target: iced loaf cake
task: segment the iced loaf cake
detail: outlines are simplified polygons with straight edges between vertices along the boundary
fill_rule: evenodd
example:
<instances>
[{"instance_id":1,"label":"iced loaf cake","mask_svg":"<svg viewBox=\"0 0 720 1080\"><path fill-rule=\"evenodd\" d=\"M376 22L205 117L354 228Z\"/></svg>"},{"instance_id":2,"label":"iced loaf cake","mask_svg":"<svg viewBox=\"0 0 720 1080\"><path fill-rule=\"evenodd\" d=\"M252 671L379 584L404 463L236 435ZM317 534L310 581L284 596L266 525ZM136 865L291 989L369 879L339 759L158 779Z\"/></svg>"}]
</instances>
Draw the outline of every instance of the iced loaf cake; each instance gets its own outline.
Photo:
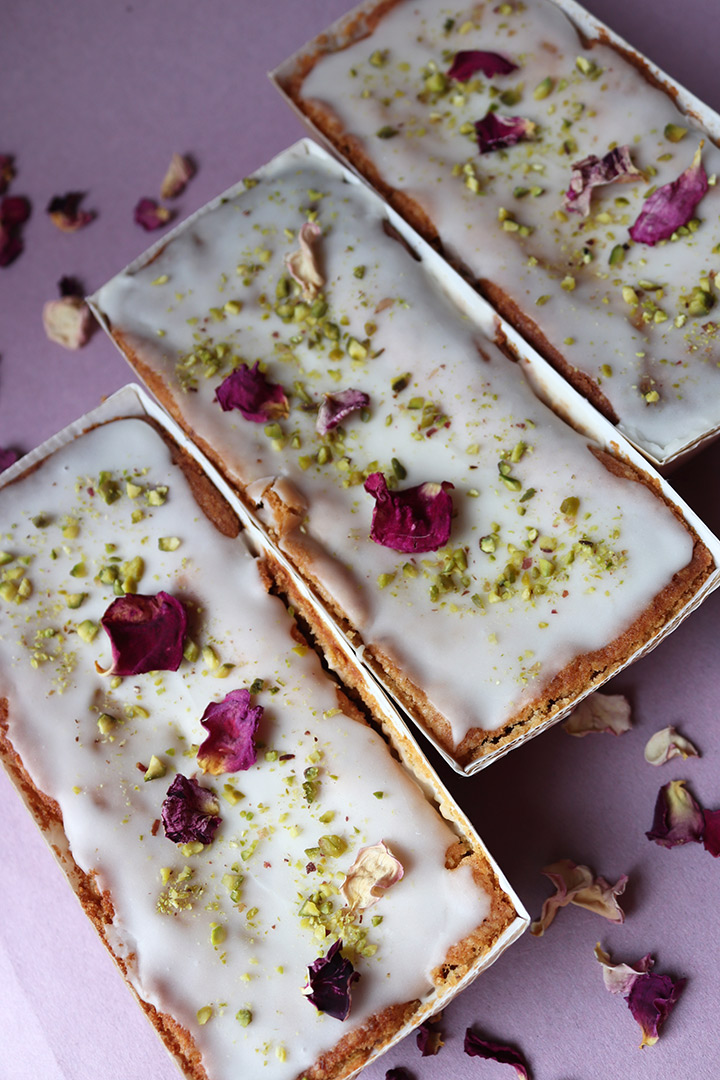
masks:
<instances>
[{"instance_id":1,"label":"iced loaf cake","mask_svg":"<svg viewBox=\"0 0 720 1080\"><path fill-rule=\"evenodd\" d=\"M152 253L101 289L93 301L136 370L194 439L262 515L266 528L415 719L463 766L526 735L624 663L679 610L708 573L711 559L653 487L626 465L593 447L537 400L514 363L445 297L437 281L391 232L383 204L323 155L301 143L178 229Z\"/></svg>"},{"instance_id":2,"label":"iced loaf cake","mask_svg":"<svg viewBox=\"0 0 720 1080\"><path fill-rule=\"evenodd\" d=\"M278 73L280 83L306 115L427 239L433 240L519 330L635 442L661 461L720 426L720 338L715 312L720 231L719 151L708 135L678 109L675 97L648 77L646 68L607 43L585 40L567 15L549 0L452 6L435 0L385 0L354 11Z\"/></svg>"}]
</instances>

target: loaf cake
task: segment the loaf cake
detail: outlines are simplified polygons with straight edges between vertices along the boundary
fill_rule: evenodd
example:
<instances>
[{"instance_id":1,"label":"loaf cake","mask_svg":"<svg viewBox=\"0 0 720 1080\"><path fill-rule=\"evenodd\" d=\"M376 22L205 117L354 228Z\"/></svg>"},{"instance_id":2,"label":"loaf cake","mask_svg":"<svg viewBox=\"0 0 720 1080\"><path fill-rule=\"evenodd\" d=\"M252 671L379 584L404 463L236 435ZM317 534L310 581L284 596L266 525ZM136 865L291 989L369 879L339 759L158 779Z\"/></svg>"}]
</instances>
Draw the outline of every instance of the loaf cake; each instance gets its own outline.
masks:
<instances>
[{"instance_id":1,"label":"loaf cake","mask_svg":"<svg viewBox=\"0 0 720 1080\"><path fill-rule=\"evenodd\" d=\"M588 40L553 0L527 0L453 7L435 0L382 0L358 8L277 72L278 82L312 123L428 239L481 290L515 327L638 446L659 462L672 457L720 426L720 340L716 315L718 254L720 250L720 196L714 180L720 168L720 151L693 118L680 113L676 95L650 75L646 64L606 40Z\"/></svg>"},{"instance_id":2,"label":"loaf cake","mask_svg":"<svg viewBox=\"0 0 720 1080\"><path fill-rule=\"evenodd\" d=\"M501 885L478 839L402 731L393 737L385 718L353 703L324 672L279 599L270 595L238 532L237 517L194 464L143 418L124 418L94 427L0 490L0 749L4 763L61 859L81 901L166 1044L191 1080L235 1080L240 1074L315 1079L347 1076L448 999L527 924Z\"/></svg>"},{"instance_id":3,"label":"loaf cake","mask_svg":"<svg viewBox=\"0 0 720 1080\"><path fill-rule=\"evenodd\" d=\"M390 224L383 204L321 153L299 144L196 216L95 295L92 302L137 372L209 457L231 478L272 539L409 713L462 768L528 735L627 661L679 612L710 571L711 557L646 478L576 433L533 395L520 368L458 306ZM298 605L292 577L275 559L272 570Z\"/></svg>"}]
</instances>

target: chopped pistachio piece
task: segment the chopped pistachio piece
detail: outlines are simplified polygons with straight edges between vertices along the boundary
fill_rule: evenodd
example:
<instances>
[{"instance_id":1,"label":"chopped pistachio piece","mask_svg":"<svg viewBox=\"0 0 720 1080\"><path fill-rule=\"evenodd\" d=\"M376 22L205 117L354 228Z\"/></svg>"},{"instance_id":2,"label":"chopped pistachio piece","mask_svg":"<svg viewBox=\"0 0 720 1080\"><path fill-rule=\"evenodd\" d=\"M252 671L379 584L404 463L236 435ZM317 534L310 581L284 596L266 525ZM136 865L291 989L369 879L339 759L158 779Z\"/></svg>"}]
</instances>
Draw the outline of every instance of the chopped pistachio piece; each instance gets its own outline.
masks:
<instances>
[{"instance_id":1,"label":"chopped pistachio piece","mask_svg":"<svg viewBox=\"0 0 720 1080\"><path fill-rule=\"evenodd\" d=\"M166 776L167 768L164 762L155 755L152 755L147 768L144 777L145 782L150 781Z\"/></svg>"},{"instance_id":2,"label":"chopped pistachio piece","mask_svg":"<svg viewBox=\"0 0 720 1080\"><path fill-rule=\"evenodd\" d=\"M174 536L170 537L160 537L158 540L158 546L159 550L167 552L173 552L177 550L181 544L180 538Z\"/></svg>"}]
</instances>

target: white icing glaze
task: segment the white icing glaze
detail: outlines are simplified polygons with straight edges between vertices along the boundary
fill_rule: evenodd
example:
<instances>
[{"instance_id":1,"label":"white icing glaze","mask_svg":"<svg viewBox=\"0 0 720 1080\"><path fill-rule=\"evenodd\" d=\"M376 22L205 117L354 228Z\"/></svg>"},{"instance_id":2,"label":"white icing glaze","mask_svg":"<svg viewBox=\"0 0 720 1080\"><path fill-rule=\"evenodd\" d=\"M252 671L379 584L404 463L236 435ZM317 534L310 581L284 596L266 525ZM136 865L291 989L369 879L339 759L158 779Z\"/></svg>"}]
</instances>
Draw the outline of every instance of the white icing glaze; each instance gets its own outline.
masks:
<instances>
[{"instance_id":1,"label":"white icing glaze","mask_svg":"<svg viewBox=\"0 0 720 1080\"><path fill-rule=\"evenodd\" d=\"M303 96L331 107L347 131L358 137L386 182L414 198L433 221L444 244L479 278L490 279L531 316L557 351L598 383L619 417L622 430L654 455L664 458L720 424L720 346L713 312L675 327L674 318L688 311L682 300L718 263L720 192L712 186L695 211L702 224L696 233L652 247L631 242L628 233L650 188L674 181L689 165L703 133L679 112L670 96L651 87L636 68L607 45L582 49L576 29L560 9L546 0L529 0L521 5L466 5L462 10L434 0L415 0L400 4L382 19L371 36L318 62L303 84ZM569 213L558 219L573 163L623 144L629 144L633 161L649 179L594 188L590 217ZM458 84L441 96L425 93L429 63L445 74L457 50L494 50L518 65L518 70L489 80L478 74L476 88L464 94ZM491 103L504 116L521 116L538 124L536 137L506 150L479 155L472 123L484 117ZM622 288L643 281L663 287L641 291L649 323L623 299ZM706 136L702 162L709 176L720 172L720 150ZM501 207L533 233L506 232L497 215ZM603 69L598 78L584 77L575 65L580 56ZM689 134L677 144L664 136L667 123L689 128ZM614 246L629 243L623 265L609 266L608 258ZM547 78L553 79L553 92L538 101L533 92ZM502 103L501 93L521 89L516 102ZM389 126L398 132L394 138L378 138L376 132ZM479 195L467 187L466 164L477 184ZM387 54L384 67L369 62L378 52ZM657 391L660 400L648 405L643 393ZM575 280L572 292L560 287L567 275ZM667 315L666 321L654 322L657 309ZM539 198L528 193L534 186L543 189ZM583 249L592 253L592 261L583 262ZM454 19L453 29L445 33L446 19Z\"/></svg>"},{"instance_id":2,"label":"white icing glaze","mask_svg":"<svg viewBox=\"0 0 720 1080\"><path fill-rule=\"evenodd\" d=\"M178 233L148 267L117 277L100 291L96 302L148 366L163 376L172 402L193 434L212 446L229 473L248 485L276 474L276 491L290 482L309 510L289 539L306 547L314 574L370 643L379 644L408 673L450 723L456 743L473 727L502 728L524 702L541 697L544 685L578 653L601 648L622 632L691 556L692 538L644 485L617 480L596 460L582 439L533 396L519 369L446 300L428 273L383 232L383 214L359 187L339 181L337 171L309 161L300 147L260 173L256 188L233 192ZM355 387L371 397L367 423L356 412L345 421L345 447L326 439L334 460L317 464L316 414L294 392L281 446L238 412L223 413L213 398L220 376L198 378L193 392L181 391L175 363L198 345L192 334L215 348L219 342L248 360L266 359L269 378L291 391L298 380L316 403L323 392ZM401 488L432 480L454 483L451 549L463 548L467 562L466 584L455 574L456 590L429 597L443 564L442 554L407 557L369 540L373 502L359 482L371 464L391 476L393 457L407 470ZM330 317L345 335L336 356L326 338L310 349L302 324L284 324L272 308L284 258L311 203L324 230L321 248ZM551 581L537 578L544 556L530 529L557 542ZM520 490L510 492L499 474L498 461L523 442L528 450L509 469ZM419 398L450 419L450 427L418 429L423 409L410 407ZM366 360L352 360L346 351L348 336L364 341L368 319L375 324ZM621 557L619 565L605 570L601 558L584 559L586 538ZM242 312L215 322L206 312L228 299L242 299ZM503 571L514 550L532 561L510 583ZM252 260L258 268L248 285L240 284L234 266ZM577 518L566 517L559 509L568 496L581 499ZM496 522L496 553L480 550L479 540L492 532ZM408 387L393 393L392 380L410 371ZM533 579L533 595L523 598L525 570ZM504 600L497 602L496 580L505 577ZM381 575L395 574L391 583L380 589ZM560 574L561 562L578 555ZM406 577L406 563L418 576ZM260 248L270 253L261 264Z\"/></svg>"},{"instance_id":3,"label":"white icing glaze","mask_svg":"<svg viewBox=\"0 0 720 1080\"><path fill-rule=\"evenodd\" d=\"M298 1075L345 1034L384 1006L432 994L431 970L489 911L490 898L473 883L470 869L444 870L445 851L456 836L371 729L339 713L335 692L313 653L295 649L287 613L278 601L266 595L242 540L222 538L200 513L160 437L142 420L122 420L94 430L47 459L38 470L0 492L0 547L15 557L3 571L32 556L24 571L34 588L31 596L19 605L0 600L0 677L9 701L10 737L36 784L59 802L73 856L111 895L116 912L110 935L121 955L136 954L129 974L142 997L173 1015L192 1032L212 1080L234 1080L264 1067L277 1080ZM302 900L324 880L337 885L362 846L383 839L403 863L406 875L372 908L381 925L365 920L368 944L377 945L377 955L360 959L351 1015L345 1023L320 1015L301 993L309 965L328 948L298 916ZM111 659L103 629L91 643L81 639L76 627L87 618L97 622L113 598L113 589L94 578L113 555L126 560L138 555L146 561L139 592L169 591L186 602L194 641L212 645L221 661L236 664L226 680L217 680L201 660L183 663L177 673L165 672L126 678L115 688L94 669ZM272 761L260 749L257 764L245 772L212 778L198 773L194 746L205 738L199 720L207 703L260 677L266 685L252 700L266 708L258 734L268 749L292 758ZM223 820L213 844L200 854L186 856L153 825L176 769L218 792ZM108 505L88 492L102 469L138 479L144 487L168 486L167 503L154 508L125 495ZM205 890L190 909L163 915L157 909L163 866L179 872L188 864ZM345 838L348 850L337 859L316 859L318 872L308 874L306 849L330 833ZM244 876L241 911L234 904L222 877L236 867ZM167 776L145 783L136 762L147 764L154 753L167 765ZM304 770L312 764L320 770L315 801L307 804L302 789ZM109 738L97 730L100 711L122 719ZM245 796L234 806L221 797L227 781ZM226 928L226 940L215 948L209 941L213 922ZM175 552L158 550L160 537L178 537L182 542ZM80 523L76 538L62 536L66 514ZM87 593L77 610L66 607L66 593ZM235 1017L242 1008L252 1009L251 1025L243 1028ZM214 1016L201 1027L196 1012L210 1004ZM128 717L125 708L139 704L149 715ZM144 520L131 523L131 512L144 505ZM41 513L48 523L37 528L31 520ZM69 574L82 561L86 575Z\"/></svg>"}]
</instances>

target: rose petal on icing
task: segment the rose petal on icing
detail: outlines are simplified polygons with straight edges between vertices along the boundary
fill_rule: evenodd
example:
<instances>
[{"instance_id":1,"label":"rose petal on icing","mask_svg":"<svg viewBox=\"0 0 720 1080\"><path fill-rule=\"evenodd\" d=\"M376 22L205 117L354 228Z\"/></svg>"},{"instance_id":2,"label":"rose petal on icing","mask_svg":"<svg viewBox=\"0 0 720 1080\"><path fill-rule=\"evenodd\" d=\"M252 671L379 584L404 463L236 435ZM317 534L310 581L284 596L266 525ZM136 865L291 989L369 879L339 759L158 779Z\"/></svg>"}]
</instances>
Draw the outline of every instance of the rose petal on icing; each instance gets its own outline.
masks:
<instances>
[{"instance_id":1,"label":"rose petal on icing","mask_svg":"<svg viewBox=\"0 0 720 1080\"><path fill-rule=\"evenodd\" d=\"M675 757L680 756L685 759L691 756L699 757L700 755L696 747L686 738L677 732L674 727L669 726L655 733L647 742L644 753L645 761L654 766L660 766Z\"/></svg>"},{"instance_id":2,"label":"rose petal on icing","mask_svg":"<svg viewBox=\"0 0 720 1080\"><path fill-rule=\"evenodd\" d=\"M221 702L208 704L200 721L209 734L198 750L197 761L203 771L213 775L248 770L256 761L254 738L264 711L262 706L250 707L251 696L248 688L230 691Z\"/></svg>"},{"instance_id":3,"label":"rose petal on icing","mask_svg":"<svg viewBox=\"0 0 720 1080\"><path fill-rule=\"evenodd\" d=\"M77 296L66 296L59 299L46 302L42 311L42 320L45 333L50 340L68 349L75 350L85 345L91 337L95 325L91 310L82 298Z\"/></svg>"},{"instance_id":4,"label":"rose petal on icing","mask_svg":"<svg viewBox=\"0 0 720 1080\"><path fill-rule=\"evenodd\" d=\"M353 864L347 872L341 890L351 912L363 910L375 904L382 897L383 891L400 881L404 873L402 865L382 841L377 844L361 848Z\"/></svg>"},{"instance_id":5,"label":"rose petal on icing","mask_svg":"<svg viewBox=\"0 0 720 1080\"><path fill-rule=\"evenodd\" d=\"M369 403L369 397L365 392L350 388L336 394L326 393L320 406L317 419L316 428L318 434L323 435L337 426L343 419L354 411L366 407Z\"/></svg>"},{"instance_id":6,"label":"rose petal on icing","mask_svg":"<svg viewBox=\"0 0 720 1080\"><path fill-rule=\"evenodd\" d=\"M113 664L104 674L127 676L158 670L177 671L183 658L183 642L187 621L186 613L181 601L161 590L155 595L128 594L113 601L101 619L101 624L109 636L112 650Z\"/></svg>"},{"instance_id":7,"label":"rose petal on icing","mask_svg":"<svg viewBox=\"0 0 720 1080\"><path fill-rule=\"evenodd\" d=\"M448 482L437 483L429 482L401 491L389 491L383 473L373 473L365 480L364 489L377 500L373 512L370 538L377 543L397 551L406 553L434 551L446 544L450 536L452 512L452 500L447 491L455 486Z\"/></svg>"},{"instance_id":8,"label":"rose petal on icing","mask_svg":"<svg viewBox=\"0 0 720 1080\"><path fill-rule=\"evenodd\" d=\"M161 811L163 825L167 838L177 843L199 842L205 844L211 843L222 820L219 814L219 804L214 794L197 783L194 779L178 774L168 789Z\"/></svg>"},{"instance_id":9,"label":"rose petal on icing","mask_svg":"<svg viewBox=\"0 0 720 1080\"><path fill-rule=\"evenodd\" d=\"M0 473L8 468L18 460L18 454L12 449L0 449Z\"/></svg>"},{"instance_id":10,"label":"rose petal on icing","mask_svg":"<svg viewBox=\"0 0 720 1080\"><path fill-rule=\"evenodd\" d=\"M720 810L711 810L704 809L703 812L704 821L703 844L706 850L715 857L720 857Z\"/></svg>"},{"instance_id":11,"label":"rose petal on icing","mask_svg":"<svg viewBox=\"0 0 720 1080\"><path fill-rule=\"evenodd\" d=\"M520 117L508 117L502 116L493 111L488 111L484 118L474 123L479 149L482 154L514 145L524 139L531 138L537 126L531 121Z\"/></svg>"},{"instance_id":12,"label":"rose petal on icing","mask_svg":"<svg viewBox=\"0 0 720 1080\"><path fill-rule=\"evenodd\" d=\"M531 924L531 933L536 936L541 936L553 920L558 910L570 904L584 908L617 923L624 922L624 914L618 903L616 898L624 892L628 879L627 875L622 875L613 886L600 876L596 877L587 866L575 864L572 860L564 859L544 868L542 873L548 877L556 888L556 894L550 897L544 902L540 919Z\"/></svg>"},{"instance_id":13,"label":"rose petal on icing","mask_svg":"<svg viewBox=\"0 0 720 1080\"><path fill-rule=\"evenodd\" d=\"M683 978L676 980L669 976L652 973L653 959L648 953L634 968L626 964L612 964L609 956L598 943L595 948L595 955L603 967L603 978L607 989L624 997L636 1022L641 1026L643 1036L640 1047L654 1044L658 1040L660 1028L674 1006L687 980Z\"/></svg>"},{"instance_id":14,"label":"rose petal on icing","mask_svg":"<svg viewBox=\"0 0 720 1080\"><path fill-rule=\"evenodd\" d=\"M636 221L629 229L629 234L634 241L652 246L661 240L670 238L677 229L685 225L693 216L696 207L708 190L707 176L701 160L703 142L701 141L690 166L674 181L659 188L646 200Z\"/></svg>"},{"instance_id":15,"label":"rose petal on icing","mask_svg":"<svg viewBox=\"0 0 720 1080\"><path fill-rule=\"evenodd\" d=\"M270 420L288 417L289 409L288 401L282 386L269 382L259 368L258 360L251 369L241 364L217 387L216 398L224 412L234 409L239 410L245 419L257 423L266 423Z\"/></svg>"},{"instance_id":16,"label":"rose petal on icing","mask_svg":"<svg viewBox=\"0 0 720 1080\"><path fill-rule=\"evenodd\" d=\"M311 1003L320 1011L342 1021L346 1019L349 1013L351 1004L351 986L360 976L356 973L350 960L343 958L341 954L342 940L338 940L330 949L325 957L321 957L308 967L308 982L303 990Z\"/></svg>"},{"instance_id":17,"label":"rose petal on icing","mask_svg":"<svg viewBox=\"0 0 720 1080\"><path fill-rule=\"evenodd\" d=\"M643 177L643 173L635 167L631 159L629 146L624 145L615 148L601 158L591 155L572 165L572 170L569 188L565 195L565 209L578 212L585 216L589 214L593 187L620 181L626 182Z\"/></svg>"},{"instance_id":18,"label":"rose petal on icing","mask_svg":"<svg viewBox=\"0 0 720 1080\"><path fill-rule=\"evenodd\" d=\"M194 162L188 157L174 152L162 183L160 195L164 199L170 199L178 197L182 193L195 172Z\"/></svg>"},{"instance_id":19,"label":"rose petal on icing","mask_svg":"<svg viewBox=\"0 0 720 1080\"><path fill-rule=\"evenodd\" d=\"M479 70L487 78L491 78L497 75L506 75L517 69L517 65L496 53L480 50L461 50L455 54L452 64L447 73L448 77L463 82L467 81Z\"/></svg>"},{"instance_id":20,"label":"rose petal on icing","mask_svg":"<svg viewBox=\"0 0 720 1080\"><path fill-rule=\"evenodd\" d=\"M300 246L299 250L286 256L285 263L288 270L295 281L301 285L304 299L309 300L314 300L326 282L320 271L316 246L322 231L319 225L315 222L306 222L300 229L298 236Z\"/></svg>"},{"instance_id":21,"label":"rose petal on icing","mask_svg":"<svg viewBox=\"0 0 720 1080\"><path fill-rule=\"evenodd\" d=\"M659 791L655 807L652 829L646 833L647 838L654 841L660 845L669 848L691 842L701 842L704 829L704 819L702 810L691 794L686 789L684 780L674 780L663 786Z\"/></svg>"},{"instance_id":22,"label":"rose petal on icing","mask_svg":"<svg viewBox=\"0 0 720 1080\"><path fill-rule=\"evenodd\" d=\"M14 157L15 156L0 154L0 195L4 195L7 190L9 185L15 176Z\"/></svg>"},{"instance_id":23,"label":"rose petal on icing","mask_svg":"<svg viewBox=\"0 0 720 1080\"><path fill-rule=\"evenodd\" d=\"M444 1045L443 1033L436 1027L431 1026L430 1021L425 1021L418 1027L416 1035L416 1043L423 1057L428 1056L435 1056Z\"/></svg>"},{"instance_id":24,"label":"rose petal on icing","mask_svg":"<svg viewBox=\"0 0 720 1080\"><path fill-rule=\"evenodd\" d=\"M85 196L85 192L69 192L64 195L53 197L47 207L47 212L52 222L63 232L75 232L89 224L96 216L96 212L79 209L80 205Z\"/></svg>"},{"instance_id":25,"label":"rose petal on icing","mask_svg":"<svg viewBox=\"0 0 720 1080\"><path fill-rule=\"evenodd\" d=\"M624 695L614 695L595 692L583 700L569 715L563 722L563 727L568 734L581 738L592 732L609 732L615 735L621 735L632 727L630 703Z\"/></svg>"},{"instance_id":26,"label":"rose petal on icing","mask_svg":"<svg viewBox=\"0 0 720 1080\"><path fill-rule=\"evenodd\" d=\"M464 1052L470 1056L476 1056L512 1066L521 1080L529 1080L529 1067L523 1055L518 1051L506 1045L494 1043L483 1039L471 1030L467 1029L464 1042Z\"/></svg>"},{"instance_id":27,"label":"rose petal on icing","mask_svg":"<svg viewBox=\"0 0 720 1080\"><path fill-rule=\"evenodd\" d=\"M173 215L172 211L149 198L141 198L136 205L134 209L134 221L141 226L147 231L152 231L162 227L168 223Z\"/></svg>"}]
</instances>

